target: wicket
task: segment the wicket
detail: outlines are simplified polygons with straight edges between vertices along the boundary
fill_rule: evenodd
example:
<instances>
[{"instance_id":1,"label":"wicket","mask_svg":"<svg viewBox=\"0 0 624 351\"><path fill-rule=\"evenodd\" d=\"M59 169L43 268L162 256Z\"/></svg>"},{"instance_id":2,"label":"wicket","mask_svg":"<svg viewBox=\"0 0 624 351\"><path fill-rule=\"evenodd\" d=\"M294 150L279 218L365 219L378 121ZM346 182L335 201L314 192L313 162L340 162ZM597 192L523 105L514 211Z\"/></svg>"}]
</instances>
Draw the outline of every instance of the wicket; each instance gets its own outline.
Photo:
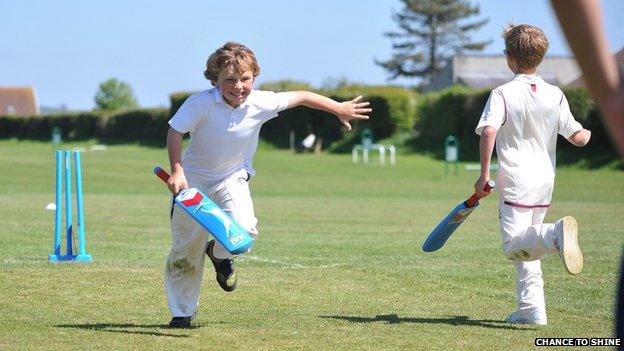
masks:
<instances>
[{"instance_id":1,"label":"wicket","mask_svg":"<svg viewBox=\"0 0 624 351\"><path fill-rule=\"evenodd\" d=\"M79 151L74 151L75 175L76 186L75 184L78 236L78 255L74 254L73 245L73 240L74 228L72 222L71 169L71 156L72 152L68 150L56 150L56 205L54 221L55 221L54 232L54 253L49 255L49 261L53 262L66 261L91 262L92 257L86 253L82 191L81 159ZM64 170L65 190L65 208L66 240L66 255L61 255L61 239L62 235L61 231L62 211L62 188L63 172ZM63 158L65 162L63 166Z\"/></svg>"}]
</instances>

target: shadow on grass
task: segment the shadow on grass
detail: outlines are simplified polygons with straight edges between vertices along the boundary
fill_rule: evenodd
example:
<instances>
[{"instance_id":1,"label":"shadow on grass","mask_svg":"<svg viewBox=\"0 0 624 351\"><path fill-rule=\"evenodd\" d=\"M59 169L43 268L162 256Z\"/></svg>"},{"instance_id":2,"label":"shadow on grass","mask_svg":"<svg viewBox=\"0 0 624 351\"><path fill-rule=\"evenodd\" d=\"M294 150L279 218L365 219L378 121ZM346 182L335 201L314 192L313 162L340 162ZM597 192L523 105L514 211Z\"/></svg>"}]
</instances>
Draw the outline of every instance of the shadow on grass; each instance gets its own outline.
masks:
<instances>
[{"instance_id":1,"label":"shadow on grass","mask_svg":"<svg viewBox=\"0 0 624 351\"><path fill-rule=\"evenodd\" d=\"M345 320L354 323L369 323L384 322L388 324L414 323L419 324L438 324L459 325L474 326L497 329L528 330L534 330L537 328L524 325L512 325L503 321L491 320L473 320L466 316L457 316L445 318L428 318L406 317L399 317L395 314L388 315L378 315L374 317L348 316L319 316L322 318Z\"/></svg>"},{"instance_id":2,"label":"shadow on grass","mask_svg":"<svg viewBox=\"0 0 624 351\"><path fill-rule=\"evenodd\" d=\"M153 329L180 330L189 330L201 328L201 325L193 325L189 328L183 329L177 329L171 328L166 324L155 324L145 325L130 323L98 323L92 324L88 323L86 324L66 324L54 325L58 328L69 328L100 331L115 333L137 334L146 335L172 337L188 337L188 335L182 335L163 332L155 330Z\"/></svg>"}]
</instances>

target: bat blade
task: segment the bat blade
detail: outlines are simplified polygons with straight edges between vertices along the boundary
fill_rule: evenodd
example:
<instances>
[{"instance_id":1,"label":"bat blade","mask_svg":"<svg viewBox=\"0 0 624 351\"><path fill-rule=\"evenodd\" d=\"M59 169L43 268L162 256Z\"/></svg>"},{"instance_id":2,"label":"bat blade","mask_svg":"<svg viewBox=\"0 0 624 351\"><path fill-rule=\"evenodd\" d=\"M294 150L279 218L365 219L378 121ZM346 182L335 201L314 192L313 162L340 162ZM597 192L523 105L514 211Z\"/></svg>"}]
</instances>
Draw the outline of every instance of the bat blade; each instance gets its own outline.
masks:
<instances>
[{"instance_id":1,"label":"bat blade","mask_svg":"<svg viewBox=\"0 0 624 351\"><path fill-rule=\"evenodd\" d=\"M174 199L175 204L181 208L196 221L215 238L218 242L224 246L226 250L233 254L240 254L250 249L254 245L254 240L247 231L230 216L226 213L207 196L197 188L188 188L181 191ZM153 172L162 180L166 182L169 176L162 168L156 167Z\"/></svg>"},{"instance_id":2,"label":"bat blade","mask_svg":"<svg viewBox=\"0 0 624 351\"><path fill-rule=\"evenodd\" d=\"M429 235L422 246L422 250L426 252L432 252L437 250L444 246L447 241L453 233L474 210L479 204L479 196L475 193L465 201L461 203L450 212L436 227ZM489 180L483 189L487 192L491 190L495 187L495 181Z\"/></svg>"},{"instance_id":3,"label":"bat blade","mask_svg":"<svg viewBox=\"0 0 624 351\"><path fill-rule=\"evenodd\" d=\"M423 242L422 250L426 252L432 252L437 250L444 246L444 245L453 233L478 205L478 203L472 207L467 207L465 203L461 203L446 216L429 235L424 243Z\"/></svg>"}]
</instances>

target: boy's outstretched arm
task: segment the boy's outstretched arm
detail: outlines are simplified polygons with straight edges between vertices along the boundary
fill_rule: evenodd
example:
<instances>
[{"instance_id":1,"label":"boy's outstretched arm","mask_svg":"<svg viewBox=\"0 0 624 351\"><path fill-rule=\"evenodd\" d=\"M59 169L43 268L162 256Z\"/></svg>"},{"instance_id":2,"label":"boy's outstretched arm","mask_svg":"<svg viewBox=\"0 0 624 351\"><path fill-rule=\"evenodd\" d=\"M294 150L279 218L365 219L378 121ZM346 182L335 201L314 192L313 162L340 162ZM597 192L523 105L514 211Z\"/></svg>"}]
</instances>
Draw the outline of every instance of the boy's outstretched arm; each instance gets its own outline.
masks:
<instances>
[{"instance_id":1,"label":"boy's outstretched arm","mask_svg":"<svg viewBox=\"0 0 624 351\"><path fill-rule=\"evenodd\" d=\"M168 188L173 194L177 194L181 190L189 187L183 170L181 159L184 133L181 133L170 127L167 134L167 147L171 170L171 175L167 183Z\"/></svg>"},{"instance_id":2,"label":"boy's outstretched arm","mask_svg":"<svg viewBox=\"0 0 624 351\"><path fill-rule=\"evenodd\" d=\"M585 128L574 133L569 137L567 139L569 142L578 147L581 147L586 145L589 141L591 137L591 132Z\"/></svg>"},{"instance_id":3,"label":"boy's outstretched arm","mask_svg":"<svg viewBox=\"0 0 624 351\"><path fill-rule=\"evenodd\" d=\"M490 168L491 158L495 143L497 131L494 127L487 126L482 129L479 145L479 152L481 168L481 174L475 184L475 192L478 196L483 197L490 195L491 191L488 192L484 191L485 185L490 179Z\"/></svg>"},{"instance_id":4,"label":"boy's outstretched arm","mask_svg":"<svg viewBox=\"0 0 624 351\"><path fill-rule=\"evenodd\" d=\"M342 124L350 131L351 127L349 121L353 119L368 119L368 113L372 112L369 102L358 102L363 96L359 96L350 101L338 102L324 96L308 91L291 91L287 92L277 93L286 95L289 101L288 108L292 108L300 105L328 112L336 115Z\"/></svg>"}]
</instances>

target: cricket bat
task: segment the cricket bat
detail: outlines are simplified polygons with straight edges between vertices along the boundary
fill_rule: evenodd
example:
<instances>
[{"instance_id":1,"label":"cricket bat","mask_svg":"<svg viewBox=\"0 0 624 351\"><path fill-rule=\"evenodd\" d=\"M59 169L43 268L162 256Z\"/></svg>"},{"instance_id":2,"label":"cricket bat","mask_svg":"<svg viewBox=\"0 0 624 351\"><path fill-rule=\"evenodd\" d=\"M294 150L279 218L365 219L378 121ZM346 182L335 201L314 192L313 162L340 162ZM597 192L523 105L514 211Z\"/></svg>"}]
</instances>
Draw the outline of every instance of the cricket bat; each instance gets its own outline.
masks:
<instances>
[{"instance_id":1,"label":"cricket bat","mask_svg":"<svg viewBox=\"0 0 624 351\"><path fill-rule=\"evenodd\" d=\"M465 201L461 203L450 212L436 227L429 235L423 244L422 250L426 252L433 252L443 247L446 242L454 232L472 212L479 204L480 197L475 193ZM489 191L495 187L495 182L491 179L484 187L484 191Z\"/></svg>"},{"instance_id":2,"label":"cricket bat","mask_svg":"<svg viewBox=\"0 0 624 351\"><path fill-rule=\"evenodd\" d=\"M196 221L232 254L240 254L245 252L253 246L254 240L247 231L200 190L196 188L188 188L180 191L174 198L174 202ZM159 167L153 169L154 174L166 183L170 176L166 171Z\"/></svg>"}]
</instances>

